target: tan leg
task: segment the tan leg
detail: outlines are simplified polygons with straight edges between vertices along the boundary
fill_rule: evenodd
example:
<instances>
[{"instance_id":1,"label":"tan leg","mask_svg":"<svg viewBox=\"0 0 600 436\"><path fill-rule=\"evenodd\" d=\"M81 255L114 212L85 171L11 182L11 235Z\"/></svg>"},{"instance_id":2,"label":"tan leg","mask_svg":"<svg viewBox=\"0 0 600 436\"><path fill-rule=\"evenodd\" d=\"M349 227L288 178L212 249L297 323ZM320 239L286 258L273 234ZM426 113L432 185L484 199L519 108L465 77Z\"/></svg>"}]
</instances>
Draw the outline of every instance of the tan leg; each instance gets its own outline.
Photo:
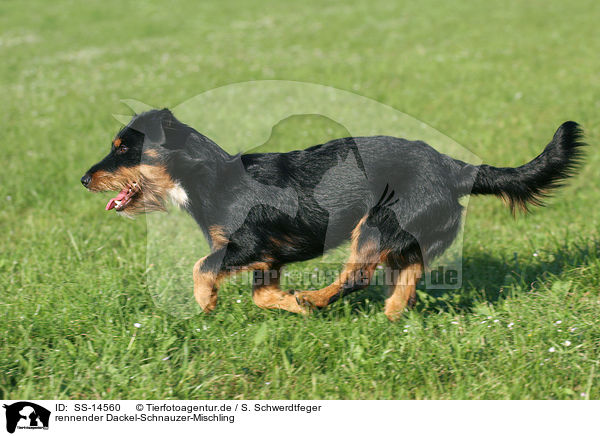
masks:
<instances>
[{"instance_id":1,"label":"tan leg","mask_svg":"<svg viewBox=\"0 0 600 436\"><path fill-rule=\"evenodd\" d=\"M207 256L205 256L196 263L193 270L194 288L194 296L197 302L206 314L215 309L217 302L217 286L218 276L213 272L202 272L201 268Z\"/></svg>"},{"instance_id":2,"label":"tan leg","mask_svg":"<svg viewBox=\"0 0 600 436\"><path fill-rule=\"evenodd\" d=\"M279 286L279 273L276 277L271 277L267 280L257 283L257 277L255 274L255 282L253 286L253 300L258 307L265 309L281 309L295 313L299 313L305 315L309 313L308 309L299 305L294 295L289 294L282 291Z\"/></svg>"},{"instance_id":3,"label":"tan leg","mask_svg":"<svg viewBox=\"0 0 600 436\"><path fill-rule=\"evenodd\" d=\"M281 309L296 313L306 314L310 313L305 307L301 307L293 295L285 293L279 289L279 277L274 278L269 276L270 266L267 262L256 262L246 266L216 273L212 271L203 271L203 266L208 256L205 256L196 263L193 270L194 286L194 295L196 300L206 314L215 309L217 302L218 283L230 274L249 270L253 270L255 276L253 288L253 299L259 307L269 309L274 308ZM260 278L260 282L257 282L257 278Z\"/></svg>"},{"instance_id":4,"label":"tan leg","mask_svg":"<svg viewBox=\"0 0 600 436\"><path fill-rule=\"evenodd\" d=\"M360 233L364 231L365 219L362 219L358 224L352 234L351 255L344 269L336 281L332 284L319 290L313 291L303 291L295 293L296 298L301 305L319 307L324 307L346 294L367 287L372 277L374 271L378 263L385 259L387 253L382 253L377 243L372 239L365 239Z\"/></svg>"},{"instance_id":5,"label":"tan leg","mask_svg":"<svg viewBox=\"0 0 600 436\"><path fill-rule=\"evenodd\" d=\"M339 277L335 282L328 286L319 290L295 292L295 296L299 303L306 306L324 307L340 298L342 296L351 292L367 287L371 279L377 264L377 262L365 264L359 264L348 262Z\"/></svg>"},{"instance_id":6,"label":"tan leg","mask_svg":"<svg viewBox=\"0 0 600 436\"><path fill-rule=\"evenodd\" d=\"M416 286L423 272L423 268L421 264L413 264L402 269L393 286L391 294L385 303L385 307L384 312L390 321L396 321L401 317L403 312L406 307L416 303Z\"/></svg>"}]
</instances>

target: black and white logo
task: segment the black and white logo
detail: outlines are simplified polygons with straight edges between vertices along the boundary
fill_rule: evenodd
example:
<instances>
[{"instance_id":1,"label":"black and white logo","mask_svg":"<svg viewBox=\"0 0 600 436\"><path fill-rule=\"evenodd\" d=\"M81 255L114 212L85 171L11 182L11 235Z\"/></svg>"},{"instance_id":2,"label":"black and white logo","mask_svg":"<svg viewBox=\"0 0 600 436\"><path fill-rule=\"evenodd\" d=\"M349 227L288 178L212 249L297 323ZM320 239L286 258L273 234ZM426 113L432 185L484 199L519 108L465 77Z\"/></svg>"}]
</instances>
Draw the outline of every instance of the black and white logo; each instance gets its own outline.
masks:
<instances>
[{"instance_id":1,"label":"black and white logo","mask_svg":"<svg viewBox=\"0 0 600 436\"><path fill-rule=\"evenodd\" d=\"M25 429L29 430L36 429L48 429L50 416L51 412L43 407L31 402L22 401L7 405L2 405L6 410L6 428L9 433L14 433L16 429Z\"/></svg>"}]
</instances>

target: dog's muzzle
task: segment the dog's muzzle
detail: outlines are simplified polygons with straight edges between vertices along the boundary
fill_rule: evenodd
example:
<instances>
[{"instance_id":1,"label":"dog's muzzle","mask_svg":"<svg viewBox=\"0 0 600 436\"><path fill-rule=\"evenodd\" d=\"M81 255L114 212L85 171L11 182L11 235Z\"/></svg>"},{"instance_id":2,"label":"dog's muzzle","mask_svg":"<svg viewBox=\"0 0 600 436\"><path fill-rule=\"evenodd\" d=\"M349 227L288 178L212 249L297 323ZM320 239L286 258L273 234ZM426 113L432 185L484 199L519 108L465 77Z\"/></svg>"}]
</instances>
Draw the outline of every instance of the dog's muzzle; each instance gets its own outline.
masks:
<instances>
[{"instance_id":1,"label":"dog's muzzle","mask_svg":"<svg viewBox=\"0 0 600 436\"><path fill-rule=\"evenodd\" d=\"M87 188L91 182L92 178L90 174L88 173L87 173L81 178L81 182L83 186Z\"/></svg>"}]
</instances>

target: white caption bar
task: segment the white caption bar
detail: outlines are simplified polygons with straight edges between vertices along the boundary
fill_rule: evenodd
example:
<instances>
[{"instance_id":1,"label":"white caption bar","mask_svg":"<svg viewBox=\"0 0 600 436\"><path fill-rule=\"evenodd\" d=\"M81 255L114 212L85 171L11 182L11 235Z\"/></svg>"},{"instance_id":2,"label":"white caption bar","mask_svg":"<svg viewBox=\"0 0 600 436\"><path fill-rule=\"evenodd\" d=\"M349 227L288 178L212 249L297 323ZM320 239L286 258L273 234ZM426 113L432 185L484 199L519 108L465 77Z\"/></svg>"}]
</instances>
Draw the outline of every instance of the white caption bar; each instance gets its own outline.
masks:
<instances>
[{"instance_id":1,"label":"white caption bar","mask_svg":"<svg viewBox=\"0 0 600 436\"><path fill-rule=\"evenodd\" d=\"M594 422L599 403L592 401L524 401L520 402L498 401L226 401L165 401L161 400L87 401L5 400L1 421L2 431L21 436L30 435L94 435L169 434L217 434L242 431L248 434L287 436L312 432L325 433L332 430L337 434L368 434L376 431L400 433L414 431L418 434L468 435L545 434L575 434L597 429Z\"/></svg>"}]
</instances>

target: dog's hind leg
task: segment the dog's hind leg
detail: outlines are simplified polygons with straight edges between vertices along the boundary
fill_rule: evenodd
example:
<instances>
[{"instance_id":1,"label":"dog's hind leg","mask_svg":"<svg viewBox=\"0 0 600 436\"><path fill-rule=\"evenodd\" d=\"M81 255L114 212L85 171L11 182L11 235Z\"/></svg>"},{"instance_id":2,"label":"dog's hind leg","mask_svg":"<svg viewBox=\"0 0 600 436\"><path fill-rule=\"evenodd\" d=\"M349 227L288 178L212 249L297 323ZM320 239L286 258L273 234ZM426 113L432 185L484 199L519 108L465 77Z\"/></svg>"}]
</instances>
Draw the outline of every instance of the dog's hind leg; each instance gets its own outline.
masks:
<instances>
[{"instance_id":1,"label":"dog's hind leg","mask_svg":"<svg viewBox=\"0 0 600 436\"><path fill-rule=\"evenodd\" d=\"M344 269L336 281L327 287L314 291L304 291L295 293L296 298L301 305L312 307L324 307L345 295L368 286L377 265L386 258L386 252L380 248L380 234L376 229L370 228L364 217L358 224L352 233L351 255Z\"/></svg>"},{"instance_id":2,"label":"dog's hind leg","mask_svg":"<svg viewBox=\"0 0 600 436\"><path fill-rule=\"evenodd\" d=\"M301 306L293 295L282 291L279 286L280 272L279 268L272 271L256 270L253 273L253 300L258 307L265 309L283 309L295 313L299 313L305 315L310 311L305 307Z\"/></svg>"},{"instance_id":3,"label":"dog's hind leg","mask_svg":"<svg viewBox=\"0 0 600 436\"><path fill-rule=\"evenodd\" d=\"M402 315L405 308L413 306L416 302L416 285L420 279L423 271L423 267L421 263L416 263L402 267L399 272L395 270L399 266L394 262L388 262L391 267L395 269L393 276L394 280L389 297L386 299L384 312L390 321L397 321Z\"/></svg>"}]
</instances>

